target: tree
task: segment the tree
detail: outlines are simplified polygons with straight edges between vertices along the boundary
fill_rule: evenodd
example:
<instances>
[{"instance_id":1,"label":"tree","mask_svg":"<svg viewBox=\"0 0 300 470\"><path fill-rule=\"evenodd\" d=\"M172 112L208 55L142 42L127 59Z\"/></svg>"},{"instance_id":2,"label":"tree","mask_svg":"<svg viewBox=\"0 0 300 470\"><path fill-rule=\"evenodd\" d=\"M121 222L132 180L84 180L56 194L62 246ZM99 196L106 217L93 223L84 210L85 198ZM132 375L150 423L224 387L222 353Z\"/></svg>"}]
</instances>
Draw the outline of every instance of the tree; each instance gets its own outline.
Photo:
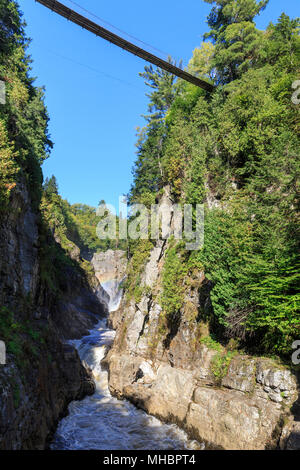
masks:
<instances>
[{"instance_id":1,"label":"tree","mask_svg":"<svg viewBox=\"0 0 300 470\"><path fill-rule=\"evenodd\" d=\"M42 193L42 178L41 164L48 156L53 145L48 134L48 116L44 101L44 90L33 85L34 80L30 75L31 70L30 66L31 61L26 52L29 41L25 34L24 28L25 24L22 20L22 16L16 1L0 0L0 78L6 81L6 104L0 107L0 119L13 149L15 162L22 170L21 174L25 177L35 209L38 207Z\"/></svg>"},{"instance_id":2,"label":"tree","mask_svg":"<svg viewBox=\"0 0 300 470\"><path fill-rule=\"evenodd\" d=\"M134 182L132 186L129 198L129 202L137 201L141 197L143 193L156 192L160 190L163 184L163 170L161 160L163 149L163 144L166 132L165 127L165 117L180 89L176 85L176 76L159 68L154 69L152 65L145 67L145 71L139 75L145 79L146 85L150 87L153 91L147 95L150 101L148 107L149 114L144 116L147 122L147 126L138 130L137 153L138 157L133 170L133 174ZM173 63L169 56L168 61Z\"/></svg>"},{"instance_id":3,"label":"tree","mask_svg":"<svg viewBox=\"0 0 300 470\"><path fill-rule=\"evenodd\" d=\"M50 179L48 178L46 178L44 185L44 190L47 196L52 196L50 195L54 194L58 195L58 186L56 178L53 174Z\"/></svg>"},{"instance_id":4,"label":"tree","mask_svg":"<svg viewBox=\"0 0 300 470\"><path fill-rule=\"evenodd\" d=\"M217 83L227 83L241 76L241 73L246 71L253 64L257 58L261 36L261 33L255 28L254 19L267 5L268 0L261 0L258 4L256 0L203 0L206 2L214 5L211 12L208 17L208 24L212 30L204 35L205 39L211 38L215 46L215 50L213 62L213 67L217 70Z\"/></svg>"},{"instance_id":5,"label":"tree","mask_svg":"<svg viewBox=\"0 0 300 470\"><path fill-rule=\"evenodd\" d=\"M176 81L176 77L172 74L160 68L154 69L152 65L148 66L145 66L145 71L139 75L144 78L146 85L154 90L149 94L145 94L150 100L148 107L149 115L144 116L150 126L155 123L160 123L169 109L177 93L177 90L175 85ZM168 57L168 63L176 65L176 62L173 61L171 57ZM181 67L181 62L178 66Z\"/></svg>"},{"instance_id":6,"label":"tree","mask_svg":"<svg viewBox=\"0 0 300 470\"><path fill-rule=\"evenodd\" d=\"M23 46L26 42L24 31L25 22L23 22L19 11L16 2L8 0L0 0L0 26L1 24L0 33L1 55L9 55L17 43Z\"/></svg>"},{"instance_id":7,"label":"tree","mask_svg":"<svg viewBox=\"0 0 300 470\"><path fill-rule=\"evenodd\" d=\"M188 72L191 74L203 79L207 79L208 78L212 80L214 73L212 69L211 61L213 57L214 53L214 48L213 43L209 42L207 43L202 43L200 48L198 47L193 51L193 55L189 62L188 67Z\"/></svg>"}]
</instances>

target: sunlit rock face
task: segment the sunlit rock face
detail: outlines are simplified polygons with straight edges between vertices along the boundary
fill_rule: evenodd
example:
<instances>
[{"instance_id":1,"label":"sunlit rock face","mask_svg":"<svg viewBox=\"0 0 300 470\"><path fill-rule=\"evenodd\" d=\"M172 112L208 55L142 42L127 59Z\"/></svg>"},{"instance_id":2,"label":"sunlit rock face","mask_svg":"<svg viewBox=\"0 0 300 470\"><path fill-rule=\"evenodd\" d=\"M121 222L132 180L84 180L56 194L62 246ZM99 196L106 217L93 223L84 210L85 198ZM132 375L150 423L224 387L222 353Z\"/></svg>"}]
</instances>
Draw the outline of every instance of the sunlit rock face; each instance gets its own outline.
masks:
<instances>
[{"instance_id":1,"label":"sunlit rock face","mask_svg":"<svg viewBox=\"0 0 300 470\"><path fill-rule=\"evenodd\" d=\"M109 315L109 322L116 331L114 343L103 362L109 369L109 390L115 397L129 399L138 407L168 423L175 423L187 432L190 437L206 443L206 448L237 449L256 449L277 448L280 442L281 448L294 448L299 444L297 422L293 420L293 410L298 396L296 376L287 368L269 359L241 355L237 355L232 358L227 368L216 372L214 364L218 351L205 345L199 340L201 333L197 312L206 310L210 304L210 286L203 273L198 273L198 277L185 289L183 306L180 312L180 321L170 329L164 327L161 321L163 313L159 300L161 289L161 278L167 245L159 241L150 254L141 277L141 285L145 287L143 295L139 301L123 298L119 309Z\"/></svg>"},{"instance_id":2,"label":"sunlit rock face","mask_svg":"<svg viewBox=\"0 0 300 470\"><path fill-rule=\"evenodd\" d=\"M93 255L92 262L96 276L100 283L102 284L113 280L117 282L121 282L125 275L127 264L126 253L121 250L109 250L105 252L100 252Z\"/></svg>"}]
</instances>

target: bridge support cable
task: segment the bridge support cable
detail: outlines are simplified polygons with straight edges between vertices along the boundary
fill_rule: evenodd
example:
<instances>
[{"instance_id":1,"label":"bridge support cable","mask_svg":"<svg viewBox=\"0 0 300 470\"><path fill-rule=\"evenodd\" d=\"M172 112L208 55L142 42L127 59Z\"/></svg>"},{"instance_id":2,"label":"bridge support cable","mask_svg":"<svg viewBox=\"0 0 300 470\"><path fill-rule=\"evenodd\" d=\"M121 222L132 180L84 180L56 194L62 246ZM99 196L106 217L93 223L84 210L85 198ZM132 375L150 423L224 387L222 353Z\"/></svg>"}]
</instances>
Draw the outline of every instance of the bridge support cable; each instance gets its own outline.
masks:
<instances>
[{"instance_id":1,"label":"bridge support cable","mask_svg":"<svg viewBox=\"0 0 300 470\"><path fill-rule=\"evenodd\" d=\"M165 70L170 73L203 89L209 92L213 91L215 87L211 84L199 78L192 75L185 71L154 55L117 35L97 24L61 3L56 0L36 0L36 1L63 17L100 37L129 52Z\"/></svg>"}]
</instances>

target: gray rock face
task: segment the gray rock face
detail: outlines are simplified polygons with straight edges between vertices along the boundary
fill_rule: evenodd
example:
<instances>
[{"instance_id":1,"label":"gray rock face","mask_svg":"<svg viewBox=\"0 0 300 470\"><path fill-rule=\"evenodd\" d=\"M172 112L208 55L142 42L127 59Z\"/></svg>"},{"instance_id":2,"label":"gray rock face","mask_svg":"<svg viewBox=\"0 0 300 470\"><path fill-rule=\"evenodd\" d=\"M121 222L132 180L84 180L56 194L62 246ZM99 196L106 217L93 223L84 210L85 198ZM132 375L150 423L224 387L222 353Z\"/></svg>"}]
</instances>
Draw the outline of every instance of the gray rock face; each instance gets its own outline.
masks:
<instances>
[{"instance_id":1,"label":"gray rock face","mask_svg":"<svg viewBox=\"0 0 300 470\"><path fill-rule=\"evenodd\" d=\"M156 282L159 275L159 260L163 252L163 249L164 245L163 241L158 241L157 245L151 252L149 260L146 265L142 279L142 285L144 285L148 287L154 287L155 283Z\"/></svg>"},{"instance_id":2,"label":"gray rock face","mask_svg":"<svg viewBox=\"0 0 300 470\"><path fill-rule=\"evenodd\" d=\"M279 403L283 402L287 399L295 395L296 391L296 386L295 379L292 375L290 371L285 369L275 369L271 362L265 359L261 359L257 365L256 380L259 384L263 386L263 391L267 394L269 399L275 403Z\"/></svg>"},{"instance_id":3,"label":"gray rock face","mask_svg":"<svg viewBox=\"0 0 300 470\"><path fill-rule=\"evenodd\" d=\"M254 377L256 364L254 359L239 356L234 358L231 362L226 377L222 381L222 386L230 389L237 390L244 392L253 392L255 385L255 381Z\"/></svg>"},{"instance_id":4,"label":"gray rock face","mask_svg":"<svg viewBox=\"0 0 300 470\"><path fill-rule=\"evenodd\" d=\"M122 289L120 287L121 282L124 280L126 271L127 263L126 252L119 250L109 250L107 251L94 254L94 255L91 261L95 271L95 275L98 280L100 292L97 293L104 299L108 295L107 307L110 312L117 310L123 293Z\"/></svg>"},{"instance_id":5,"label":"gray rock face","mask_svg":"<svg viewBox=\"0 0 300 470\"><path fill-rule=\"evenodd\" d=\"M16 187L11 203L11 208L10 213L5 216L0 225L0 296L1 305L4 305L13 300L18 291L22 294L35 296L37 292L38 282L38 238L37 215L31 208L29 197L24 185L20 184Z\"/></svg>"},{"instance_id":6,"label":"gray rock face","mask_svg":"<svg viewBox=\"0 0 300 470\"><path fill-rule=\"evenodd\" d=\"M102 285L107 281L116 280L117 282L121 282L125 275L127 265L126 252L119 250L107 250L109 251L96 253L93 257L91 261L94 268L96 277Z\"/></svg>"},{"instance_id":7,"label":"gray rock face","mask_svg":"<svg viewBox=\"0 0 300 470\"><path fill-rule=\"evenodd\" d=\"M284 426L281 436L280 444L280 448L283 450L299 450L300 448L300 422L299 420L297 421L290 419L288 423Z\"/></svg>"},{"instance_id":8,"label":"gray rock face","mask_svg":"<svg viewBox=\"0 0 300 470\"><path fill-rule=\"evenodd\" d=\"M269 403L261 402L255 399L250 399L241 392L211 389L200 387L195 390L194 396L194 400L189 409L186 419L187 428L191 430L199 438L203 438L214 447L216 446L225 449L263 449L268 441L269 441L279 415L278 411L274 414L273 406Z\"/></svg>"},{"instance_id":9,"label":"gray rock face","mask_svg":"<svg viewBox=\"0 0 300 470\"><path fill-rule=\"evenodd\" d=\"M23 274L23 284L24 290L28 295L34 287L34 283L37 276L38 271L37 252L38 240L37 217L31 210L27 200L26 202L26 207L27 209L24 216L22 239L22 243L19 244L20 261L21 267Z\"/></svg>"},{"instance_id":10,"label":"gray rock face","mask_svg":"<svg viewBox=\"0 0 300 470\"><path fill-rule=\"evenodd\" d=\"M127 398L139 407L163 420L176 423L201 442L205 441L209 447L227 449L258 449L273 448L278 445L284 417L289 416L289 410L297 398L296 378L289 370L270 360L239 355L232 358L227 370L221 371L221 380L216 380L213 371L213 360L218 351L211 349L200 341L202 335L197 320L199 309L205 309L209 307L208 288L199 296L199 288L203 286L204 279L203 272L193 279L190 288L186 290L183 307L180 313L180 320L176 328L169 331L162 320L163 314L159 301L160 284L166 244L159 242L152 252L142 275L142 284L149 287L139 303L123 300L120 309L111 316L111 321L116 329L116 336L114 344L104 361L109 370L109 382L111 393L121 398ZM287 448L295 445L298 427L286 431L287 435L283 445Z\"/></svg>"},{"instance_id":11,"label":"gray rock face","mask_svg":"<svg viewBox=\"0 0 300 470\"><path fill-rule=\"evenodd\" d=\"M40 278L38 215L32 208L30 199L24 183L20 183L12 195L9 213L2 217L0 224L0 306L6 305L16 316L16 321L22 324L28 325L38 332L36 338L27 334L24 345L25 351L24 357L7 351L5 365L0 365L0 450L21 449L44 449L49 435L54 431L58 421L66 411L70 401L83 398L87 394L93 393L94 385L89 371L83 366L75 349L60 340L79 337L92 327L102 311L102 307L92 290L81 276L70 270L65 280L65 292L59 301L46 289ZM38 338L43 335L43 342Z\"/></svg>"},{"instance_id":12,"label":"gray rock face","mask_svg":"<svg viewBox=\"0 0 300 470\"><path fill-rule=\"evenodd\" d=\"M72 400L79 400L94 392L94 383L91 376L86 370L81 363L76 350L70 346L60 346L54 355L54 349L58 345L53 343L50 347L52 358L51 364L46 357L40 357L37 371L31 370L31 381L22 379L18 369L9 358L7 366L1 367L0 374L1 405L0 410L0 450L44 450L49 433L53 432L58 421L66 411L68 403Z\"/></svg>"}]
</instances>

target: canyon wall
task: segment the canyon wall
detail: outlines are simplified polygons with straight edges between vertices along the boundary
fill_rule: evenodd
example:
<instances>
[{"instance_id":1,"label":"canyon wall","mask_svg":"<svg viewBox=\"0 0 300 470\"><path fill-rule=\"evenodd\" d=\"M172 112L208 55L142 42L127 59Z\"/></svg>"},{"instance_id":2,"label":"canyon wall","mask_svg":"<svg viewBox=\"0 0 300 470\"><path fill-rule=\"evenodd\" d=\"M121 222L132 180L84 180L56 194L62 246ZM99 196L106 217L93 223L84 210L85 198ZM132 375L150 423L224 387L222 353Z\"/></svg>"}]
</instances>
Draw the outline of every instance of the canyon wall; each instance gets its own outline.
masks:
<instances>
[{"instance_id":1,"label":"canyon wall","mask_svg":"<svg viewBox=\"0 0 300 470\"><path fill-rule=\"evenodd\" d=\"M67 411L67 406L70 401L80 399L94 391L94 385L90 372L83 366L75 349L66 343L67 339L79 338L91 328L106 311L94 291L98 281L91 286L82 273L70 265L63 274L64 282L61 292L51 292L43 280L41 264L40 213L32 209L31 201L24 183L18 183L11 198L10 211L1 219L0 234L0 296L2 337L6 343L7 350L6 365L0 365L0 449L8 450L27 449L44 449L51 434L55 429L58 421Z\"/></svg>"},{"instance_id":2,"label":"canyon wall","mask_svg":"<svg viewBox=\"0 0 300 470\"><path fill-rule=\"evenodd\" d=\"M140 279L142 294L139 299L131 298L126 291L119 310L110 314L110 323L116 330L116 338L104 361L109 371L109 384L111 393L119 398L126 398L147 412L167 422L173 422L183 428L194 438L206 444L206 448L237 449L300 448L298 387L299 379L288 367L269 358L253 357L223 346L211 339L208 323L204 320L211 308L210 297L210 283L206 280L203 272L196 272L188 281L184 294L183 306L176 318L167 319L162 309L160 299L162 284L162 274L168 243L159 240L151 251Z\"/></svg>"}]
</instances>

